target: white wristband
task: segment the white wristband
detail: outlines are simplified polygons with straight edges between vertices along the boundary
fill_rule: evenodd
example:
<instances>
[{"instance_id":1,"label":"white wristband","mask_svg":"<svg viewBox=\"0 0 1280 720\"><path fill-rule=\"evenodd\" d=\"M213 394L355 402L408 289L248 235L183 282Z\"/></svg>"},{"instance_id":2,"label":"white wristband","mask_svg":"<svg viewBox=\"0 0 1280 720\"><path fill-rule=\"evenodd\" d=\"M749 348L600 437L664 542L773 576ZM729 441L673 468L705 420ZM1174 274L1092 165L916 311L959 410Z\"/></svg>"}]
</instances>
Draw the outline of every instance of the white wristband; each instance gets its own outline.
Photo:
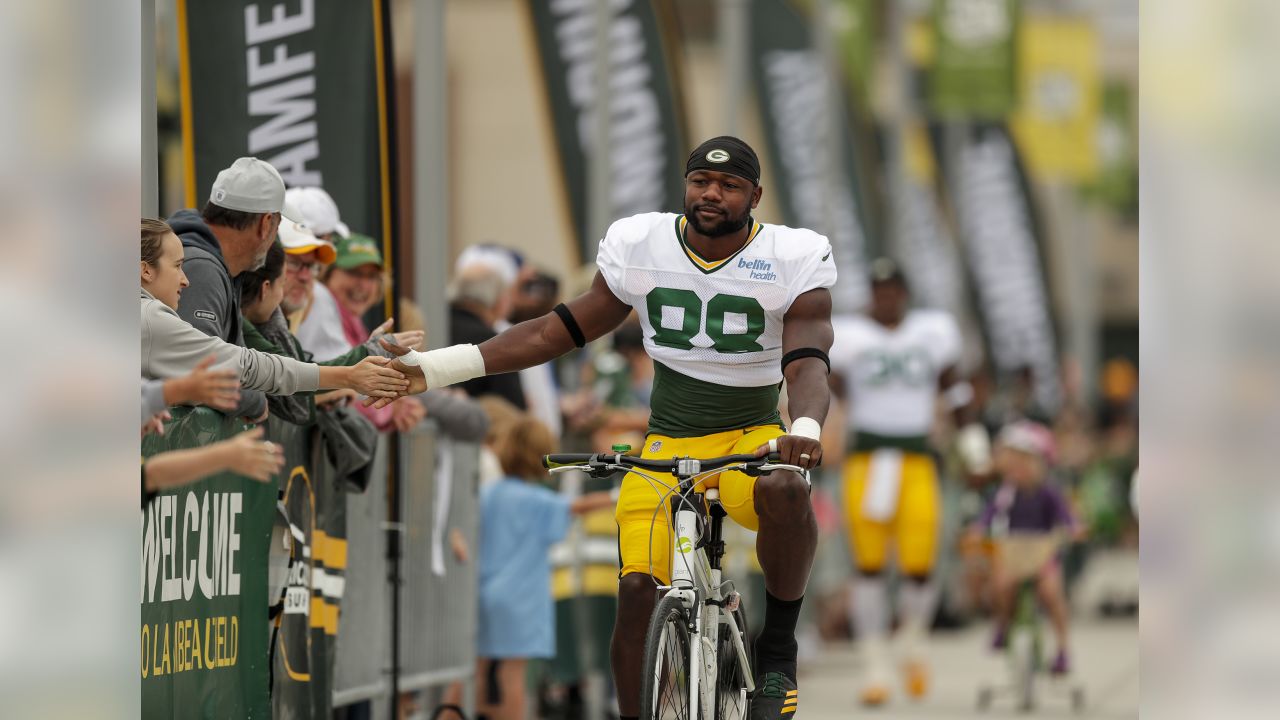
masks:
<instances>
[{"instance_id":1,"label":"white wristband","mask_svg":"<svg viewBox=\"0 0 1280 720\"><path fill-rule=\"evenodd\" d=\"M421 366L428 388L439 388L486 375L483 358L477 346L473 344L461 344L423 353L415 350L397 358L406 366Z\"/></svg>"},{"instance_id":2,"label":"white wristband","mask_svg":"<svg viewBox=\"0 0 1280 720\"><path fill-rule=\"evenodd\" d=\"M815 420L808 417L801 417L794 420L790 430L790 434L805 437L814 440L820 440L821 432L821 425Z\"/></svg>"},{"instance_id":3,"label":"white wristband","mask_svg":"<svg viewBox=\"0 0 1280 720\"><path fill-rule=\"evenodd\" d=\"M980 473L988 472L991 468L992 461L990 437L985 427L979 423L975 422L966 425L957 432L955 439L956 450L962 461L971 472Z\"/></svg>"}]
</instances>

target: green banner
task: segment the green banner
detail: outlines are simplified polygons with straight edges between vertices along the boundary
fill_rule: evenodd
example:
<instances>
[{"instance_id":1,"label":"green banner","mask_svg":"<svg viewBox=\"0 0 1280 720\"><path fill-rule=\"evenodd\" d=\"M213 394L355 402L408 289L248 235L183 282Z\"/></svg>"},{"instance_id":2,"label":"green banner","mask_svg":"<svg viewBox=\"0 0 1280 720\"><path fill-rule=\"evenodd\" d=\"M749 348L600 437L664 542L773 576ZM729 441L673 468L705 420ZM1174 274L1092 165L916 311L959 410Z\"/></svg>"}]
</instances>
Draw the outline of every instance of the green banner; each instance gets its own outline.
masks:
<instances>
[{"instance_id":1,"label":"green banner","mask_svg":"<svg viewBox=\"0 0 1280 720\"><path fill-rule=\"evenodd\" d=\"M811 229L829 236L840 279L832 289L834 310L838 313L854 312L865 305L868 298L865 265L873 248L868 227L869 204L861 181L849 119L852 113L847 97L841 97L835 109L827 102L830 86L827 71L812 41L810 20L789 2L756 2L751 4L751 52L756 90L772 165L768 171L779 186L775 191L786 224ZM833 124L833 116L840 137L828 138L827 128Z\"/></svg>"},{"instance_id":2,"label":"green banner","mask_svg":"<svg viewBox=\"0 0 1280 720\"><path fill-rule=\"evenodd\" d=\"M1102 114L1097 135L1098 151L1100 166L1097 180L1085 186L1085 192L1122 216L1136 221L1138 201L1138 143L1133 92L1129 84L1120 81L1112 81L1105 86L1102 99Z\"/></svg>"},{"instance_id":3,"label":"green banner","mask_svg":"<svg viewBox=\"0 0 1280 720\"><path fill-rule=\"evenodd\" d=\"M935 46L934 64L929 73L928 94L931 110L940 117L975 119L1002 119L1015 109L1016 101L1016 42L1019 13L1019 0L933 0L933 23Z\"/></svg>"},{"instance_id":4,"label":"green banner","mask_svg":"<svg viewBox=\"0 0 1280 720\"><path fill-rule=\"evenodd\" d=\"M147 718L269 718L268 687L267 554L276 505L275 483L260 483L229 473L221 474L158 496L145 508L142 519L141 662L142 717ZM167 450L203 446L232 436L245 428L241 423L206 408L173 408L174 420L167 424L164 436L149 435L142 443L143 457Z\"/></svg>"},{"instance_id":5,"label":"green banner","mask_svg":"<svg viewBox=\"0 0 1280 720\"><path fill-rule=\"evenodd\" d=\"M874 76L874 65L876 50L877 17L875 0L832 0L831 6L832 28L840 50L842 64L850 89L857 104L862 107L868 104Z\"/></svg>"},{"instance_id":6,"label":"green banner","mask_svg":"<svg viewBox=\"0 0 1280 720\"><path fill-rule=\"evenodd\" d=\"M186 199L188 206L203 206L217 173L241 156L256 156L276 166L288 186L321 186L333 197L350 229L381 239L389 250L390 198L383 63L386 47L380 31L383 0L256 2L245 0L177 0Z\"/></svg>"},{"instance_id":7,"label":"green banner","mask_svg":"<svg viewBox=\"0 0 1280 720\"><path fill-rule=\"evenodd\" d=\"M664 39L678 36L671 24L659 16L661 0L613 0L610 33L610 176L607 188L610 220L645 212L680 212L683 207L683 170L690 147L684 128L679 86ZM567 209L584 263L594 259L599 240L589 226L589 170L593 131L595 55L596 0L525 0L534 33L547 100L554 129Z\"/></svg>"}]
</instances>

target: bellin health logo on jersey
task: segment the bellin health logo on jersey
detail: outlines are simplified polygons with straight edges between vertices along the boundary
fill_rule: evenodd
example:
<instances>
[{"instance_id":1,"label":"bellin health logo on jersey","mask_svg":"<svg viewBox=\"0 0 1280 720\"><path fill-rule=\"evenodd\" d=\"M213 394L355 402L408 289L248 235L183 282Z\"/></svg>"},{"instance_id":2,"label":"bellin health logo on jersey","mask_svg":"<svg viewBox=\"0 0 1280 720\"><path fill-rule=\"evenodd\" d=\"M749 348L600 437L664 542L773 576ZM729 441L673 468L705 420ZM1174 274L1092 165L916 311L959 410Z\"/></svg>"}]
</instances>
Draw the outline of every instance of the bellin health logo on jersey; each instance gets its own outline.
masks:
<instances>
[{"instance_id":1,"label":"bellin health logo on jersey","mask_svg":"<svg viewBox=\"0 0 1280 720\"><path fill-rule=\"evenodd\" d=\"M772 281L777 279L777 274L771 271L772 266L770 262L760 259L748 260L739 257L738 268L751 270L749 277L753 279L765 281Z\"/></svg>"}]
</instances>

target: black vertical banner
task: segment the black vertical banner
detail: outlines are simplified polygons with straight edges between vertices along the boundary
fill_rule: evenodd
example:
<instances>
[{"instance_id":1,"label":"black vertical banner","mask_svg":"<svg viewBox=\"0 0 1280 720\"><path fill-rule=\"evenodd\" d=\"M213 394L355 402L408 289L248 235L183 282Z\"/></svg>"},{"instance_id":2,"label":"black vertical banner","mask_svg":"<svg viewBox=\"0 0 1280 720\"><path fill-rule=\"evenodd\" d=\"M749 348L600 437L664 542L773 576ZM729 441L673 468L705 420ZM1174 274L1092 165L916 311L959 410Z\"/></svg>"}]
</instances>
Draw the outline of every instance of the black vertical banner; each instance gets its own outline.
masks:
<instances>
[{"instance_id":1,"label":"black vertical banner","mask_svg":"<svg viewBox=\"0 0 1280 720\"><path fill-rule=\"evenodd\" d=\"M861 183L855 158L848 97L841 95L837 109L828 106L828 68L814 44L808 17L786 0L751 3L751 43L752 71L770 155L775 163L772 175L780 186L776 192L786 224L823 232L829 217L831 226L825 230L833 247L840 280L832 290L835 313L850 313L866 305L869 291L865 270L869 252L874 248L867 225L869 205L865 184ZM832 149L823 140L832 111L841 114L838 126L846 131L839 141L843 153L835 160L834 188L822 170ZM831 207L824 206L829 196Z\"/></svg>"},{"instance_id":2,"label":"black vertical banner","mask_svg":"<svg viewBox=\"0 0 1280 720\"><path fill-rule=\"evenodd\" d=\"M312 0L177 0L181 97L186 205L203 206L217 173L241 156L256 156L276 166L288 186L321 186L333 197L350 229L384 240L384 255L391 261L391 186L388 120L390 113L384 67L390 61L384 36L382 0L319 2Z\"/></svg>"},{"instance_id":3,"label":"black vertical banner","mask_svg":"<svg viewBox=\"0 0 1280 720\"><path fill-rule=\"evenodd\" d=\"M689 149L684 129L679 88L663 38L673 36L672 29L661 21L653 0L615 0L610 3L613 14L611 27L610 168L609 194L611 219L652 211L680 211L683 206L683 167ZM546 96L556 139L560 167L581 261L594 260L598 241L589 225L589 174L594 108L595 0L525 0L534 33Z\"/></svg>"},{"instance_id":4,"label":"black vertical banner","mask_svg":"<svg viewBox=\"0 0 1280 720\"><path fill-rule=\"evenodd\" d=\"M345 223L354 231L381 239L388 275L395 279L397 268L393 218L394 142L391 126L394 110L388 0L321 2L314 0L176 0L186 205L203 206L217 173L241 156L255 156L274 165L288 186L321 186L335 199ZM177 686L165 675L143 689L147 717L185 717L208 712L227 717L323 717L331 707L333 655L344 583L346 497L299 428L288 426L298 442L285 442L293 472L281 485L295 530L294 539L305 560L290 578L285 612L279 616L274 648L270 710L267 706L268 673L267 634L255 632L237 676L220 666L212 673L192 673L183 681L200 683L189 704L167 706L164 693ZM265 555L265 540L247 549ZM265 601L261 620L255 615L251 630L266 621Z\"/></svg>"},{"instance_id":5,"label":"black vertical banner","mask_svg":"<svg viewBox=\"0 0 1280 720\"><path fill-rule=\"evenodd\" d=\"M1004 124L982 124L957 127L958 138L946 144L947 180L980 316L994 369L1005 376L1030 369L1034 383L1033 398L1038 409L1052 414L1061 404L1058 344L1045 258L1045 248L1028 182L1014 141Z\"/></svg>"},{"instance_id":6,"label":"black vertical banner","mask_svg":"<svg viewBox=\"0 0 1280 720\"><path fill-rule=\"evenodd\" d=\"M893 195L891 206L898 233L894 240L893 255L904 264L911 285L913 301L921 306L946 310L958 317L965 315L966 284L965 272L952 225L944 214L941 200L935 146L922 122L910 122L901 131L904 161L902 168L887 167L893 159L886 159L886 172L890 191Z\"/></svg>"}]
</instances>

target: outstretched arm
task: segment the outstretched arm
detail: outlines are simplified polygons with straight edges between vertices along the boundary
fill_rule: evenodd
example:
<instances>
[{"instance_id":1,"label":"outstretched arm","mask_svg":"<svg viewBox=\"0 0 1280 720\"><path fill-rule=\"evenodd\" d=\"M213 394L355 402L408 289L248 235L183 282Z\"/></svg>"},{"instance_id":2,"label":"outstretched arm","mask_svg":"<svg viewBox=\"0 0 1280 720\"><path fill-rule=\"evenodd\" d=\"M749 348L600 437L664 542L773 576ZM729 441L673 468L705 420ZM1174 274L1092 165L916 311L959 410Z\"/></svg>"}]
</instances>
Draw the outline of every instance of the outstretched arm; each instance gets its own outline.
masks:
<instances>
[{"instance_id":1,"label":"outstretched arm","mask_svg":"<svg viewBox=\"0 0 1280 720\"><path fill-rule=\"evenodd\" d=\"M568 352L576 346L563 321L554 312L516 325L478 346L488 375L516 371L540 365ZM601 275L597 273L588 291L566 304L588 343L613 330L625 320L631 308L614 295Z\"/></svg>"},{"instance_id":2,"label":"outstretched arm","mask_svg":"<svg viewBox=\"0 0 1280 720\"><path fill-rule=\"evenodd\" d=\"M960 373L956 365L944 369L939 378L939 391L952 412L957 432L955 440L957 451L970 474L974 476L985 476L992 472L992 454L987 430L981 423L978 403L971 385Z\"/></svg>"},{"instance_id":3,"label":"outstretched arm","mask_svg":"<svg viewBox=\"0 0 1280 720\"><path fill-rule=\"evenodd\" d=\"M825 421L830 403L830 393L827 364L817 357L803 357L789 363L784 370L787 387L789 414L793 420L790 434L778 439L778 449L784 462L809 469L818 465L822 456L822 447L819 439L821 423ZM834 339L831 323L831 296L826 288L817 288L801 294L792 304L785 315L783 333L783 354L809 347L828 354Z\"/></svg>"},{"instance_id":4,"label":"outstretched arm","mask_svg":"<svg viewBox=\"0 0 1280 720\"><path fill-rule=\"evenodd\" d=\"M955 426L959 428L980 420L979 407L972 386L960 372L957 366L951 365L944 369L939 375L938 388L951 412Z\"/></svg>"},{"instance_id":5,"label":"outstretched arm","mask_svg":"<svg viewBox=\"0 0 1280 720\"><path fill-rule=\"evenodd\" d=\"M553 312L514 326L477 346L478 360L483 366L471 377L517 371L543 364L575 348L574 341L561 318ZM631 308L614 295L598 272L588 291L566 304L587 342L591 342L617 327L625 320ZM396 362L394 366L407 374L411 382L409 393L420 393L430 387L422 366L412 366ZM441 353L445 363L467 362L465 346L454 346L443 350L417 354L417 362L438 362L432 358L434 353ZM405 356L409 350L384 340L382 345L399 358ZM380 398L371 403L377 408L389 403L388 399Z\"/></svg>"}]
</instances>

